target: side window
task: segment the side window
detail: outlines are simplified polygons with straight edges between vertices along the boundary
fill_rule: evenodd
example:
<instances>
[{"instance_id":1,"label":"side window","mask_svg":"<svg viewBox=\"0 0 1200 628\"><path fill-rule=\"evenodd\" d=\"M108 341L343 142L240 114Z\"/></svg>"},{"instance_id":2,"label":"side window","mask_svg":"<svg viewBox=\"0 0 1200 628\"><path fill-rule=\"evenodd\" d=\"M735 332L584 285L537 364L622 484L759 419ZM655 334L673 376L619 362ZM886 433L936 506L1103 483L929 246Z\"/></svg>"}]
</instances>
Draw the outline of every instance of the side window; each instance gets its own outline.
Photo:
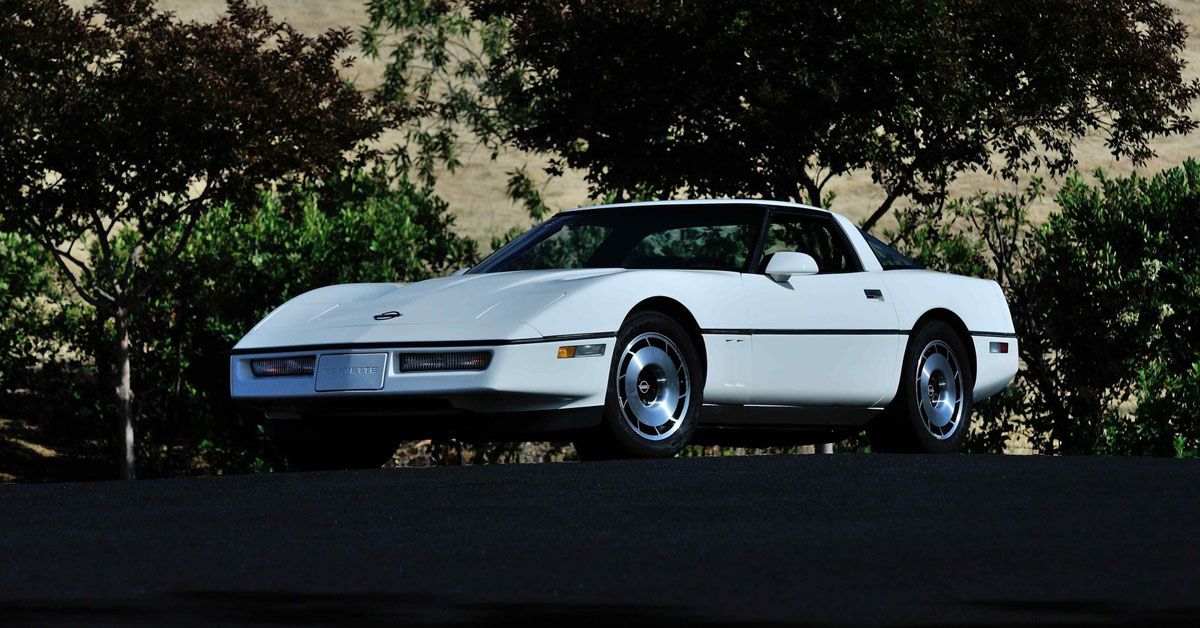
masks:
<instances>
[{"instance_id":1,"label":"side window","mask_svg":"<svg viewBox=\"0 0 1200 628\"><path fill-rule=\"evenodd\" d=\"M860 229L860 231L884 270L913 269L918 269L923 267L921 265L909 259L868 232Z\"/></svg>"},{"instance_id":2,"label":"side window","mask_svg":"<svg viewBox=\"0 0 1200 628\"><path fill-rule=\"evenodd\" d=\"M815 259L822 274L853 272L860 271L861 266L833 221L824 217L810 215L773 212L770 221L763 247L763 269L768 262L770 255L782 251L792 251L808 254Z\"/></svg>"},{"instance_id":3,"label":"side window","mask_svg":"<svg viewBox=\"0 0 1200 628\"><path fill-rule=\"evenodd\" d=\"M623 265L627 268L661 268L727 270L742 270L754 237L754 228L747 224L687 226L654 232L647 235L633 247Z\"/></svg>"}]
</instances>

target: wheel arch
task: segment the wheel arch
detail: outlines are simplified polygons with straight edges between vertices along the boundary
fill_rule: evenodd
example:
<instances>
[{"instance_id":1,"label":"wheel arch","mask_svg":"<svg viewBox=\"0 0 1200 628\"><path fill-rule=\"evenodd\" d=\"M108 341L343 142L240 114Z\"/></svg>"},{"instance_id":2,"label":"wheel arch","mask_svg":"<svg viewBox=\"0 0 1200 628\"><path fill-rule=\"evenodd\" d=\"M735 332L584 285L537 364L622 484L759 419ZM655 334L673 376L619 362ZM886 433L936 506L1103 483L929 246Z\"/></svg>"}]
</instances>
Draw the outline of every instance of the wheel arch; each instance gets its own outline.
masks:
<instances>
[{"instance_id":1,"label":"wheel arch","mask_svg":"<svg viewBox=\"0 0 1200 628\"><path fill-rule=\"evenodd\" d=\"M627 320L634 315L643 312L651 311L660 313L671 318L681 325L688 334L700 358L702 374L701 383L706 382L707 370L707 355L703 337L700 331L700 327L695 318L687 307L673 298L662 296L655 296L644 299L631 308L624 320Z\"/></svg>"},{"instance_id":2,"label":"wheel arch","mask_svg":"<svg viewBox=\"0 0 1200 628\"><path fill-rule=\"evenodd\" d=\"M926 325L934 321L940 321L949 325L958 335L967 352L967 357L971 366L972 388L978 369L978 359L969 329L963 320L951 310L943 308L934 308L921 315L914 323L911 329L905 349L904 356L907 356L914 336Z\"/></svg>"}]
</instances>

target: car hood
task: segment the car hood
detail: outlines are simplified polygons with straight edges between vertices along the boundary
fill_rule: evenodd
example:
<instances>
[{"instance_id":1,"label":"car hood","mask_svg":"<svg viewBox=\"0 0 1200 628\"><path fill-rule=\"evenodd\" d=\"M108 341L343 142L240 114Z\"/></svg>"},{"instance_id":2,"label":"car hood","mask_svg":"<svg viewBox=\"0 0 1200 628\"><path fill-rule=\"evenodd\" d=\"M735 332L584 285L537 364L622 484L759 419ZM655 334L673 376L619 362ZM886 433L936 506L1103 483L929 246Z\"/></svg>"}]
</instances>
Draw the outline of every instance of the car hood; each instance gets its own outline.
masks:
<instances>
[{"instance_id":1,"label":"car hood","mask_svg":"<svg viewBox=\"0 0 1200 628\"><path fill-rule=\"evenodd\" d=\"M238 349L347 342L391 342L528 338L542 335L526 321L583 284L623 271L619 269L586 269L471 274L428 280L410 284L344 284L317 289L295 298L268 315L237 344Z\"/></svg>"}]
</instances>

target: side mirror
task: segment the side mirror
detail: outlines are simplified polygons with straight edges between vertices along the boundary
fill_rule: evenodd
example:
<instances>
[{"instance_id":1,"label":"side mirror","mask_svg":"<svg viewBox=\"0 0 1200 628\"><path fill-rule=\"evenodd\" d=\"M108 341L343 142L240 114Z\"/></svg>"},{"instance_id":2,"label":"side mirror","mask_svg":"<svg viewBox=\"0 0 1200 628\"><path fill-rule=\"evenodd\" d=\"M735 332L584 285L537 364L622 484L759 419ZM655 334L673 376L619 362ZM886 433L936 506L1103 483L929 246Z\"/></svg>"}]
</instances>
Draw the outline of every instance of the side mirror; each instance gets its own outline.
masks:
<instances>
[{"instance_id":1,"label":"side mirror","mask_svg":"<svg viewBox=\"0 0 1200 628\"><path fill-rule=\"evenodd\" d=\"M797 252L783 251L772 255L765 272L769 276L776 281L780 282L787 281L790 277L798 275L813 275L819 273L819 267L814 258L807 254Z\"/></svg>"},{"instance_id":2,"label":"side mirror","mask_svg":"<svg viewBox=\"0 0 1200 628\"><path fill-rule=\"evenodd\" d=\"M450 276L459 276L465 274L471 267L464 267L458 269L453 272Z\"/></svg>"}]
</instances>

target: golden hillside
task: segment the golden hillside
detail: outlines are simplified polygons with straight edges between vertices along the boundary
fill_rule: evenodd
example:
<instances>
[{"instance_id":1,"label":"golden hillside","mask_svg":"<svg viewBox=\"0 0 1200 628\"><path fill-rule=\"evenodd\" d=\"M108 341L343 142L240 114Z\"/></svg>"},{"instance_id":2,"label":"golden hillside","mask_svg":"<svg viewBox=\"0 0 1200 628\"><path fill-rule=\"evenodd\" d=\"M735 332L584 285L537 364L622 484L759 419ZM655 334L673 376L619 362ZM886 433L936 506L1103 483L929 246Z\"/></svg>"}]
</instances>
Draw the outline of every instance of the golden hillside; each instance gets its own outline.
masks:
<instances>
[{"instance_id":1,"label":"golden hillside","mask_svg":"<svg viewBox=\"0 0 1200 628\"><path fill-rule=\"evenodd\" d=\"M482 240L485 245L490 236L530 222L524 210L507 201L504 190L506 172L528 163L530 173L540 172L540 161L513 151L492 162L485 150L472 152L468 146L464 155L465 167L451 176L442 176L438 192L449 201L463 233ZM303 32L316 33L332 27L348 26L355 31L364 20L364 0L259 0L275 14ZM837 194L836 209L852 217L862 217L880 201L882 195L867 176L852 176L830 185ZM1200 76L1200 3L1193 0L1166 0L1194 30L1186 53L1190 76ZM1197 136L1159 141L1155 146L1159 157L1144 166L1143 171L1151 172L1177 164L1187 157L1200 154L1195 145ZM544 192L551 207L562 208L588 203L587 193L581 177L576 174L551 182ZM1117 162L1107 152L1098 138L1084 142L1077 153L1080 170L1087 172L1100 168L1116 172L1128 172L1134 169L1128 162ZM160 0L160 5L186 19L211 20L223 11L224 0ZM1005 190L1013 186L981 174L961 177L953 189L954 195L968 195L980 190ZM355 65L354 78L360 85L369 86L377 82L380 71L379 64L361 60ZM74 0L72 4L82 4L81 0Z\"/></svg>"}]
</instances>

